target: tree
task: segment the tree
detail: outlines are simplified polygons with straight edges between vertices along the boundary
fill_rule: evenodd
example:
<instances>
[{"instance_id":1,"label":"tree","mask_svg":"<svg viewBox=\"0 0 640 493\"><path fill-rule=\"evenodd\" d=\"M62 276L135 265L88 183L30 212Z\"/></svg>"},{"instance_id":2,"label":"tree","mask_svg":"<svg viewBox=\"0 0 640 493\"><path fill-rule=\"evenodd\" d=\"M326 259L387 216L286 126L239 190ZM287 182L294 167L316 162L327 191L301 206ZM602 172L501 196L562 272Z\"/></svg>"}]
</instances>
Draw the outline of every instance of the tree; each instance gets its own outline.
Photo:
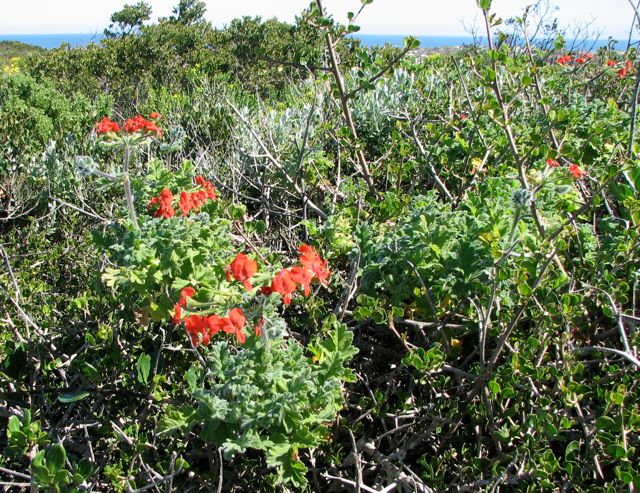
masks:
<instances>
[{"instance_id":1,"label":"tree","mask_svg":"<svg viewBox=\"0 0 640 493\"><path fill-rule=\"evenodd\" d=\"M110 19L111 23L108 28L104 32L105 36L110 38L123 37L140 30L144 22L151 18L152 9L150 5L143 1L131 5L127 4L119 11L113 13Z\"/></svg>"},{"instance_id":2,"label":"tree","mask_svg":"<svg viewBox=\"0 0 640 493\"><path fill-rule=\"evenodd\" d=\"M173 10L174 16L170 17L170 21L186 25L192 25L200 23L204 21L204 16L206 12L206 5L204 1L198 0L180 0L177 6Z\"/></svg>"}]
</instances>

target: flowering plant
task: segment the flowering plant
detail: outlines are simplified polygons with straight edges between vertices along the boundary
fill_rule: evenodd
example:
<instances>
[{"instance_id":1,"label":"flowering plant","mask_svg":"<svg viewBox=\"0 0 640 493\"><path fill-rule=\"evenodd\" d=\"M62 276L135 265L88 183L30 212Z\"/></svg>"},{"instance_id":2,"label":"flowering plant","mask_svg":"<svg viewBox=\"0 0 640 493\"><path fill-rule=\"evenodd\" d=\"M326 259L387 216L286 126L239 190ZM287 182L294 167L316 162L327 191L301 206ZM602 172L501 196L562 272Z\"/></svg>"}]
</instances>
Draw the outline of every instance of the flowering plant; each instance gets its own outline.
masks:
<instances>
[{"instance_id":1,"label":"flowering plant","mask_svg":"<svg viewBox=\"0 0 640 493\"><path fill-rule=\"evenodd\" d=\"M292 303L296 296L310 297L314 283L328 288L330 273L328 264L311 245L301 244L293 265L277 260L274 255L249 243L238 245L238 237L231 234L233 226L246 238L237 220L237 211L205 176L195 176L192 164L186 161L178 171L170 171L157 161L151 161L151 174L132 180L131 200L127 199L130 217L136 217L137 227L112 229L97 238L101 251L107 255L111 265L103 270L102 280L123 305L132 307L140 320L148 326L167 327L176 337L176 344L189 347L196 355L191 371L191 382L185 406L167 408L158 430L160 436L174 436L180 431L198 429L202 440L222 448L228 456L251 448L265 451L268 466L276 467L276 481L304 485L306 468L297 455L301 449L318 445L327 438L326 429L342 406L342 383L352 378L345 365L355 352L351 334L334 318L325 323L326 336L317 338L307 347L290 337L281 309ZM131 135L121 135L117 123L103 119L95 129L107 142L126 141ZM157 138L162 132L136 119L124 124L124 131L138 132L134 139Z\"/></svg>"}]
</instances>

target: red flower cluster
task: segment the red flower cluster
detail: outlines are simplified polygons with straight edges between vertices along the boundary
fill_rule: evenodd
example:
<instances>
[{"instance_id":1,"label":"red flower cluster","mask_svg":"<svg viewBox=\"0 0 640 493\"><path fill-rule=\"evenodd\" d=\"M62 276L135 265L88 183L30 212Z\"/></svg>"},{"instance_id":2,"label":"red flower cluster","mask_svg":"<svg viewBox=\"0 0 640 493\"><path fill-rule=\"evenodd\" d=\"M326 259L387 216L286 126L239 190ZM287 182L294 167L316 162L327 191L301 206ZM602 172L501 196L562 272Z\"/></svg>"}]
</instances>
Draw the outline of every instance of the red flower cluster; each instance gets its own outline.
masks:
<instances>
[{"instance_id":1,"label":"red flower cluster","mask_svg":"<svg viewBox=\"0 0 640 493\"><path fill-rule=\"evenodd\" d=\"M267 296L274 292L282 295L284 305L290 304L293 295L298 287L303 287L305 296L310 296L310 283L316 278L322 283L326 285L330 272L326 265L326 261L321 258L311 246L304 244L299 247L300 259L300 265L285 269L280 270L273 279L270 286L263 286L260 291Z\"/></svg>"},{"instance_id":2,"label":"red flower cluster","mask_svg":"<svg viewBox=\"0 0 640 493\"><path fill-rule=\"evenodd\" d=\"M571 55L563 55L557 59L557 63L564 66L566 64L572 62L573 59Z\"/></svg>"},{"instance_id":3,"label":"red flower cluster","mask_svg":"<svg viewBox=\"0 0 640 493\"><path fill-rule=\"evenodd\" d=\"M578 165L574 164L570 164L568 168L570 173L572 174L575 179L581 179L586 173L585 171L581 169Z\"/></svg>"},{"instance_id":4,"label":"red flower cluster","mask_svg":"<svg viewBox=\"0 0 640 493\"><path fill-rule=\"evenodd\" d=\"M629 60L628 59L624 66L617 71L619 78L621 79L627 76L628 74L633 73L633 65L631 61Z\"/></svg>"},{"instance_id":5,"label":"red flower cluster","mask_svg":"<svg viewBox=\"0 0 640 493\"><path fill-rule=\"evenodd\" d=\"M578 165L574 164L570 164L568 167L568 171L573 175L574 179L580 179L587 173L581 169ZM558 161L550 158L546 160L546 164L550 167L557 168L559 165Z\"/></svg>"},{"instance_id":6,"label":"red flower cluster","mask_svg":"<svg viewBox=\"0 0 640 493\"><path fill-rule=\"evenodd\" d=\"M575 58L575 62L578 64L583 64L593 59L593 55L590 53L586 53L583 55ZM573 57L570 55L563 55L557 59L557 63L563 66L574 61Z\"/></svg>"},{"instance_id":7,"label":"red flower cluster","mask_svg":"<svg viewBox=\"0 0 640 493\"><path fill-rule=\"evenodd\" d=\"M120 126L115 122L106 117L105 117L96 125L95 129L96 133L100 134L109 133L111 132L116 133L120 131Z\"/></svg>"},{"instance_id":8,"label":"red flower cluster","mask_svg":"<svg viewBox=\"0 0 640 493\"><path fill-rule=\"evenodd\" d=\"M189 192L184 191L180 194L179 205L183 216L186 217L192 209L196 211L205 204L208 199L217 200L217 195L215 191L215 186L210 182L206 180L201 176L197 176L195 180L197 184L202 186L204 190L189 193Z\"/></svg>"},{"instance_id":9,"label":"red flower cluster","mask_svg":"<svg viewBox=\"0 0 640 493\"><path fill-rule=\"evenodd\" d=\"M182 308L186 306L187 298L193 297L195 293L195 289L191 287L186 287L181 292L180 299L177 304L174 305L174 315L171 321L176 325L180 323L182 312Z\"/></svg>"},{"instance_id":10,"label":"red flower cluster","mask_svg":"<svg viewBox=\"0 0 640 493\"><path fill-rule=\"evenodd\" d=\"M576 58L576 63L581 64L583 64L593 59L593 57L590 53L586 53L584 56Z\"/></svg>"},{"instance_id":11,"label":"red flower cluster","mask_svg":"<svg viewBox=\"0 0 640 493\"><path fill-rule=\"evenodd\" d=\"M203 187L207 194L207 198L214 200L218 199L217 198L215 187L211 182L206 180L201 176L195 176L195 183L200 186Z\"/></svg>"},{"instance_id":12,"label":"red flower cluster","mask_svg":"<svg viewBox=\"0 0 640 493\"><path fill-rule=\"evenodd\" d=\"M152 208L157 205L159 205L158 209L154 212L153 217L162 217L167 219L175 216L175 211L173 207L173 201L174 197L170 190L165 187L161 192L159 196L152 198L147 207L151 209Z\"/></svg>"},{"instance_id":13,"label":"red flower cluster","mask_svg":"<svg viewBox=\"0 0 640 493\"><path fill-rule=\"evenodd\" d=\"M211 337L221 331L227 333L235 335L239 343L244 344L246 341L246 336L242 330L246 323L246 319L243 311L239 308L233 308L229 313L227 317L220 317L214 314L209 316L193 315L188 316L184 319L185 325L185 329L192 339L193 344L196 346L201 343L206 347L210 342ZM195 291L193 287L188 287L181 290L180 300L174 306L174 315L171 322L175 325L180 323L182 315L182 308L186 306L187 298L193 297ZM256 326L256 332L260 328Z\"/></svg>"},{"instance_id":14,"label":"red flower cluster","mask_svg":"<svg viewBox=\"0 0 640 493\"><path fill-rule=\"evenodd\" d=\"M158 128L155 122L146 119L140 115L135 116L137 117L127 119L122 129L127 133L145 132L149 134L155 133L158 137L162 137L162 130Z\"/></svg>"},{"instance_id":15,"label":"red flower cluster","mask_svg":"<svg viewBox=\"0 0 640 493\"><path fill-rule=\"evenodd\" d=\"M132 119L128 119L123 126L123 131L130 134L132 133L141 132L149 135L154 134L159 138L162 136L162 131L153 120L161 118L160 114L154 112L149 115L150 120L145 119L145 118L139 115ZM120 132L121 130L120 126L114 121L112 121L106 117L96 124L95 130L97 134L116 133Z\"/></svg>"},{"instance_id":16,"label":"red flower cluster","mask_svg":"<svg viewBox=\"0 0 640 493\"><path fill-rule=\"evenodd\" d=\"M183 191L180 195L179 202L179 206L184 217L188 215L191 210L197 210L209 199L216 200L217 196L214 185L200 176L195 177L196 183L205 189L194 192L189 192ZM169 189L164 188L158 197L152 198L147 207L151 209L155 206L159 204L159 208L153 213L154 217L159 217L170 218L175 216L175 211L173 207L174 196Z\"/></svg>"},{"instance_id":17,"label":"red flower cluster","mask_svg":"<svg viewBox=\"0 0 640 493\"><path fill-rule=\"evenodd\" d=\"M304 244L299 247L299 253L301 254L300 263L304 266L312 270L314 274L322 283L326 285L326 281L330 274L325 261L317 254L311 246Z\"/></svg>"},{"instance_id":18,"label":"red flower cluster","mask_svg":"<svg viewBox=\"0 0 640 493\"><path fill-rule=\"evenodd\" d=\"M253 287L250 280L257 271L258 265L256 262L243 253L239 253L226 269L226 273L227 281L231 281L232 277L236 280L243 283L246 290L250 291Z\"/></svg>"}]
</instances>

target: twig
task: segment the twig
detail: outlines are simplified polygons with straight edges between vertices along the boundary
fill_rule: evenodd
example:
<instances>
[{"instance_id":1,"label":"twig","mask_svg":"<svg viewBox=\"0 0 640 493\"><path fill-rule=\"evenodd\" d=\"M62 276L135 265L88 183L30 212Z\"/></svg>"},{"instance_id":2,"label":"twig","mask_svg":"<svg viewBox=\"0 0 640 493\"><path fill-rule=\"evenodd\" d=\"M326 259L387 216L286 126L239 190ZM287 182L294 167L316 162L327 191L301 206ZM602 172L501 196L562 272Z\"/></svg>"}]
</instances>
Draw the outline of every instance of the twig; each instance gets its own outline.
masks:
<instances>
[{"instance_id":1,"label":"twig","mask_svg":"<svg viewBox=\"0 0 640 493\"><path fill-rule=\"evenodd\" d=\"M625 351L621 351L617 349L605 347L593 346L584 346L573 349L574 351L580 353L585 352L583 353L601 352L614 354L622 357L631 363L639 369L640 369L640 360L639 360L631 354Z\"/></svg>"},{"instance_id":2,"label":"twig","mask_svg":"<svg viewBox=\"0 0 640 493\"><path fill-rule=\"evenodd\" d=\"M0 472L14 476L18 478L25 479L30 481L32 479L29 475L15 471L12 470L4 467L0 467Z\"/></svg>"},{"instance_id":3,"label":"twig","mask_svg":"<svg viewBox=\"0 0 640 493\"><path fill-rule=\"evenodd\" d=\"M330 30L327 30L325 35L327 48L331 62L332 71L337 88L344 118L353 138L357 145L359 138L354 122L349 104L349 96L346 92L344 80L341 72L334 41ZM359 167L359 171L366 183L371 194L378 198L379 196L374 184L364 152L361 146L358 146L356 152ZM316 4L319 13L323 18L325 15L322 0L316 0Z\"/></svg>"},{"instance_id":4,"label":"twig","mask_svg":"<svg viewBox=\"0 0 640 493\"><path fill-rule=\"evenodd\" d=\"M337 481L343 484L355 487L357 483L348 479L336 476L331 475L327 473L323 473L322 476L326 479ZM379 493L391 491L390 487L395 488L397 484L394 482L383 490L376 490L368 486L361 484L361 489L369 493Z\"/></svg>"},{"instance_id":5,"label":"twig","mask_svg":"<svg viewBox=\"0 0 640 493\"><path fill-rule=\"evenodd\" d=\"M283 165L273 155L268 149L262 140L257 134L255 130L235 105L228 100L224 102L229 106L252 136L256 141L262 150L265 156L283 175L285 179L308 205L313 209L315 213L323 219L327 219L327 215L310 199L302 191L299 186L286 171Z\"/></svg>"}]
</instances>

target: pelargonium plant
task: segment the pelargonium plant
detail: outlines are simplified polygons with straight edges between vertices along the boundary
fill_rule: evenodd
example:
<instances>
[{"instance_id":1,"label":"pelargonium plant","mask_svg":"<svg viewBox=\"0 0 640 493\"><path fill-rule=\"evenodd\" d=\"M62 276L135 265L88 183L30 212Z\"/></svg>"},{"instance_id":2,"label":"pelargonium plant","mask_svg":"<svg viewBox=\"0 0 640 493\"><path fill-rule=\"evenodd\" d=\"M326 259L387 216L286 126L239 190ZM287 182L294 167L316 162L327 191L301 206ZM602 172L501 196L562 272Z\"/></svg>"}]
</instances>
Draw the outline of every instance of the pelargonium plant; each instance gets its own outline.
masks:
<instances>
[{"instance_id":1,"label":"pelargonium plant","mask_svg":"<svg viewBox=\"0 0 640 493\"><path fill-rule=\"evenodd\" d=\"M263 451L268 465L275 468L275 483L305 484L305 468L298 451L321 444L328 436L327 429L343 405L343 383L352 379L352 373L344 366L356 352L349 331L334 318L324 323L324 335L319 335L306 347L289 334L282 311L297 298L311 297L313 284L328 287L331 273L327 261L309 244L300 245L294 262L284 262L267 249L255 247L242 232L236 205L227 202L205 176L195 174L191 163L185 162L179 170L169 170L159 161L150 161L151 174L129 180L128 161L132 151L145 141L161 139L162 131L155 122L160 115L150 114L150 120L139 117L127 120L122 126L108 119L101 120L94 130L106 147L125 150L125 194L131 227L108 229L97 242L111 264L103 271L102 280L122 304L161 329L177 336L176 343L188 348L185 365L191 365L189 388L182 388L184 406L166 406L158 431L161 436L174 437L195 430L204 442L220 447L228 457L251 448ZM232 235L232 226L242 235ZM241 236L247 241L238 245Z\"/></svg>"}]
</instances>

